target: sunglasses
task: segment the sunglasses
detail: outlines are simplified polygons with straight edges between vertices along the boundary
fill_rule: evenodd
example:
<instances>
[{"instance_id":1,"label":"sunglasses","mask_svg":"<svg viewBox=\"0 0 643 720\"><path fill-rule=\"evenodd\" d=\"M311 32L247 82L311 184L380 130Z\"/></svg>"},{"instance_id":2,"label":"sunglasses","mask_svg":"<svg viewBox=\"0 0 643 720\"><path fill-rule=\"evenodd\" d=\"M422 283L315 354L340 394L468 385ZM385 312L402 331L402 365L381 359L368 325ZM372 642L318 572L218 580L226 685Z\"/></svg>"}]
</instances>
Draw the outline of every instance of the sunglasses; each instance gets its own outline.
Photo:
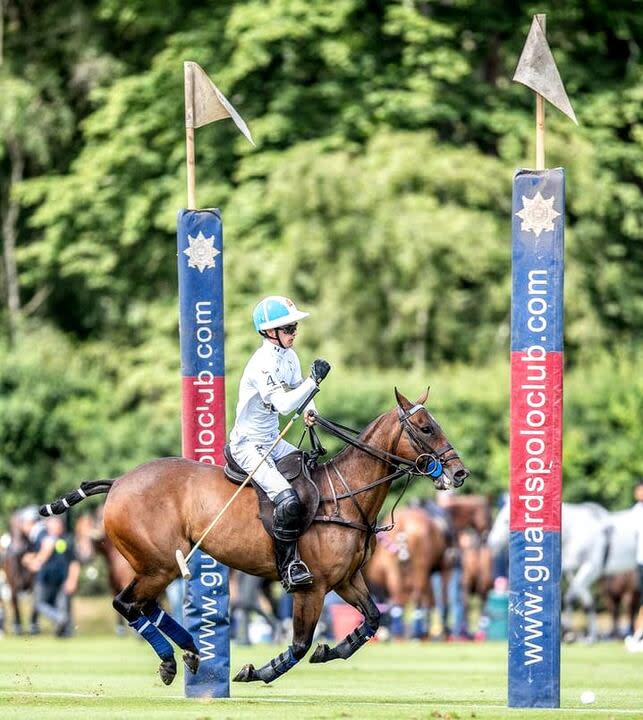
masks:
<instances>
[{"instance_id":1,"label":"sunglasses","mask_svg":"<svg viewBox=\"0 0 643 720\"><path fill-rule=\"evenodd\" d=\"M288 335L294 335L297 330L298 324L299 323L293 323L279 328L278 327L279 331L280 331Z\"/></svg>"}]
</instances>

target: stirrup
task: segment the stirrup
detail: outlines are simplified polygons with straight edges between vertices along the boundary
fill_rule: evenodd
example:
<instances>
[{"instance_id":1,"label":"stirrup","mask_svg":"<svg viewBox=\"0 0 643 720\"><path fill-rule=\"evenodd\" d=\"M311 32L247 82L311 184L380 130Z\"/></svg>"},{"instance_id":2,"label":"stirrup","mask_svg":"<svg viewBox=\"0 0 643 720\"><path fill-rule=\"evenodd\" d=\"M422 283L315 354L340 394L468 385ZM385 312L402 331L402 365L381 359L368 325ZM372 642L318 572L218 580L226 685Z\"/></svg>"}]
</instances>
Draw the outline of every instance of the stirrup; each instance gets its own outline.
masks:
<instances>
[{"instance_id":1,"label":"stirrup","mask_svg":"<svg viewBox=\"0 0 643 720\"><path fill-rule=\"evenodd\" d=\"M294 559L288 566L285 571L285 577L282 578L281 583L288 594L294 590L312 585L314 580L314 577L304 562L300 559ZM296 581L292 574L298 571L302 573L302 574Z\"/></svg>"}]
</instances>

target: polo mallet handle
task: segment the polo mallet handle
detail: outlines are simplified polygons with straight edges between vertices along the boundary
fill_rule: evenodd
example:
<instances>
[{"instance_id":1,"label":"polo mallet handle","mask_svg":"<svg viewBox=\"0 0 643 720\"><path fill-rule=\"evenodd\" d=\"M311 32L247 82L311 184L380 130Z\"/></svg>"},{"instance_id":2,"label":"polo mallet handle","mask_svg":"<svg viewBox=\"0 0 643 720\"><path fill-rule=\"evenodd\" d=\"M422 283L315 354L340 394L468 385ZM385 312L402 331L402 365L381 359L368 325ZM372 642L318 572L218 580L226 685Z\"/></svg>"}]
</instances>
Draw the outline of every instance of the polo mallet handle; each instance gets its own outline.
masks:
<instances>
[{"instance_id":1,"label":"polo mallet handle","mask_svg":"<svg viewBox=\"0 0 643 720\"><path fill-rule=\"evenodd\" d=\"M191 573L188 566L188 562L199 547L203 541L236 498L249 482L280 440L284 437L312 399L319 391L319 387L315 387L307 397L297 409L295 413L254 469L246 478L231 497L202 534L197 542L192 548L186 557L181 550L177 549L175 554L176 560L181 572L182 577L188 581L191 577Z\"/></svg>"}]
</instances>

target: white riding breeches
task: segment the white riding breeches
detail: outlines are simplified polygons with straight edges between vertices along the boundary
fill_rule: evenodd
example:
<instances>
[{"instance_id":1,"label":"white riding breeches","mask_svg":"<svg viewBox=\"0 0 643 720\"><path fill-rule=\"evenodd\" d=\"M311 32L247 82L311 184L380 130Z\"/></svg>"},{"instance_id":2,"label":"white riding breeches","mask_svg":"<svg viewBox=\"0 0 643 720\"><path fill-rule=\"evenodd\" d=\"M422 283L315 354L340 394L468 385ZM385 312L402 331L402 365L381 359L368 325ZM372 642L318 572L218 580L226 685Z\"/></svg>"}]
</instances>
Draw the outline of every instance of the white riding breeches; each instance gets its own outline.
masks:
<instances>
[{"instance_id":1,"label":"white riding breeches","mask_svg":"<svg viewBox=\"0 0 643 720\"><path fill-rule=\"evenodd\" d=\"M262 462L271 443L262 444L256 441L245 440L230 447L231 453L236 462L248 473L254 472L253 479L266 493L271 501L281 492L289 488L290 484L276 468L275 462L289 453L296 452L297 448L290 443L282 439L277 444L268 457Z\"/></svg>"}]
</instances>

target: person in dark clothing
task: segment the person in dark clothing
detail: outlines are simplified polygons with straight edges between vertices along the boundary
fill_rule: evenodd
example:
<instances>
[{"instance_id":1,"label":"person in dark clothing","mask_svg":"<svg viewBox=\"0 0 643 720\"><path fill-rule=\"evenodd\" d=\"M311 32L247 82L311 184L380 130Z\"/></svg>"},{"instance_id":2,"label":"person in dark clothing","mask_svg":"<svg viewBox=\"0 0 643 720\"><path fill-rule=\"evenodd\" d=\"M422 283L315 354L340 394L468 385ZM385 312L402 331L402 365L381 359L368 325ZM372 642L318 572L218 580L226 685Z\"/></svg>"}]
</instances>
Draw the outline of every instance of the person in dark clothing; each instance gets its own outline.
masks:
<instances>
[{"instance_id":1,"label":"person in dark clothing","mask_svg":"<svg viewBox=\"0 0 643 720\"><path fill-rule=\"evenodd\" d=\"M59 517L50 517L47 522L47 530L51 551L38 570L34 590L34 601L40 613L49 619L55 624L55 635L62 638L72 634L71 612L71 601L77 587L80 570L80 565L76 557L72 538L66 535L63 520Z\"/></svg>"},{"instance_id":2,"label":"person in dark clothing","mask_svg":"<svg viewBox=\"0 0 643 720\"><path fill-rule=\"evenodd\" d=\"M42 565L48 558L52 550L53 542L49 536L44 523L40 518L37 507L33 505L20 510L17 515L17 526L20 534L26 544L26 550L19 557L19 561L25 570L33 576L33 583L29 580L29 587L34 591L34 598L30 634L35 635L40 634L40 627L38 619L39 614L36 603L35 594L35 587L36 577Z\"/></svg>"}]
</instances>

